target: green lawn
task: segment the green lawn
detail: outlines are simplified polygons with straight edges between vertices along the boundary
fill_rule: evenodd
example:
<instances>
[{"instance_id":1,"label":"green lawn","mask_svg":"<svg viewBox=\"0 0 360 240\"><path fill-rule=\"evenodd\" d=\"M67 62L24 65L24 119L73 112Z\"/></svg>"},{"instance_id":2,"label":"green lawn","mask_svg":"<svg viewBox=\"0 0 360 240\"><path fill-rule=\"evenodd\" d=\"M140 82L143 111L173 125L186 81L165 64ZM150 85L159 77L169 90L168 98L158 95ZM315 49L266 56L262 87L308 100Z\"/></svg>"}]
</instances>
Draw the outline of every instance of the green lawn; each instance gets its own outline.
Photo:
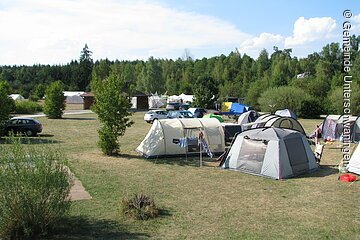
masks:
<instances>
[{"instance_id":1,"label":"green lawn","mask_svg":"<svg viewBox=\"0 0 360 240\"><path fill-rule=\"evenodd\" d=\"M64 150L70 159L71 168L92 196L92 200L73 202L70 216L65 223L58 228L56 239L145 239L149 238L160 239L360 239L359 201L360 197L359 183L350 184L338 181L337 165L342 157L338 144L326 145L322 161L323 166L318 172L291 179L278 181L237 172L219 169L212 159L207 159L206 167L198 168L198 158L192 158L187 161L183 158L148 160L139 157L134 150L143 139L150 127L142 118L144 113L138 112L133 115L134 124L121 139L121 155L114 157L103 156L96 145L98 122L95 114L69 115L60 120L51 120L44 118L39 118L44 127L43 136L32 140L32 143L46 143L50 140L55 142L54 145ZM120 205L122 197L142 192L153 196L161 211L161 217L144 222L124 219L120 213ZM307 132L311 132L320 120L300 120Z\"/></svg>"}]
</instances>

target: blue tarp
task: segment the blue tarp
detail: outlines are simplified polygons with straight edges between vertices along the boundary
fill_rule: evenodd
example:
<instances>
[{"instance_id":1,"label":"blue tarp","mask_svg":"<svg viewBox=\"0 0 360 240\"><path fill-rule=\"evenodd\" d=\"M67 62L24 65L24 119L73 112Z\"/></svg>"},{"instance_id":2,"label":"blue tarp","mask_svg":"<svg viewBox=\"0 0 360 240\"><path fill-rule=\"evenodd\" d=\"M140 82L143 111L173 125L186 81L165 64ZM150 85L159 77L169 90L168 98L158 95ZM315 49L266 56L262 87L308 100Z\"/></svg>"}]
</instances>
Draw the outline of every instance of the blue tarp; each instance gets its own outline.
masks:
<instances>
[{"instance_id":1,"label":"blue tarp","mask_svg":"<svg viewBox=\"0 0 360 240\"><path fill-rule=\"evenodd\" d=\"M250 110L252 110L252 107L242 104L238 103L232 103L231 107L230 112L221 112L221 114L226 115L239 115Z\"/></svg>"}]
</instances>

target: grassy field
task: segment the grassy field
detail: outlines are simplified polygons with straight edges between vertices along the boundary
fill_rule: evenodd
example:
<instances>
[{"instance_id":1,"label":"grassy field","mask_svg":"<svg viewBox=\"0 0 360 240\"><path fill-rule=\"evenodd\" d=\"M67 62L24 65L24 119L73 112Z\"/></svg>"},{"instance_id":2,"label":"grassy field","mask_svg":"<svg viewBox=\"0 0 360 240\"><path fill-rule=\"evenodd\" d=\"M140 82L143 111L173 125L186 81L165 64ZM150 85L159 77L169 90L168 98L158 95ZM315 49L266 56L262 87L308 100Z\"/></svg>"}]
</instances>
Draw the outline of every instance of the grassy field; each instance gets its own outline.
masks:
<instances>
[{"instance_id":1,"label":"grassy field","mask_svg":"<svg viewBox=\"0 0 360 240\"><path fill-rule=\"evenodd\" d=\"M135 150L151 126L142 120L144 113L138 112L133 115L134 124L121 139L121 155L114 157L103 156L96 145L98 122L95 114L72 115L60 120L51 120L44 118L39 118L44 128L43 134L38 138L32 138L32 144L47 143L52 144L64 150L70 159L71 168L92 196L92 200L73 202L70 216L57 230L56 239L237 239L360 239L360 222L358 202L360 198L359 183L350 184L338 181L337 165L342 157L338 144L326 145L321 169L317 172L291 179L278 181L237 172L219 169L212 159L206 159L206 167L198 168L198 158L192 158L187 161L183 158L148 160L139 157ZM161 210L161 215L158 219L141 222L123 218L120 213L122 197L142 192L152 196ZM307 132L311 132L320 120L300 120Z\"/></svg>"}]
</instances>

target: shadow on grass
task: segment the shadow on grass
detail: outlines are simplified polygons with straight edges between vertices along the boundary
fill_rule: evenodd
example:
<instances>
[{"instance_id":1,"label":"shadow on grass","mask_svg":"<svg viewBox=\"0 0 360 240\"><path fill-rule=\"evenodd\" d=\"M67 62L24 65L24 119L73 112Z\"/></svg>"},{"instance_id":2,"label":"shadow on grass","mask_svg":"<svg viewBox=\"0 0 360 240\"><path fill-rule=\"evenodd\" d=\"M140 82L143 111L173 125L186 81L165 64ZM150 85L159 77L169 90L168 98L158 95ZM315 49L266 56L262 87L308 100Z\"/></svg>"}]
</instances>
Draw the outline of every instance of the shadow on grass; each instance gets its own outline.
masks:
<instances>
[{"instance_id":1,"label":"shadow on grass","mask_svg":"<svg viewBox=\"0 0 360 240\"><path fill-rule=\"evenodd\" d=\"M186 166L190 166L199 167L200 164L199 155L194 155L188 156L186 159L186 156L176 156L168 157L148 158L148 159L138 155L133 154L122 153L118 154L112 155L112 157L121 158L125 158L131 160L135 159L138 160L147 161L151 162L155 164L165 164L169 165ZM217 158L216 157L212 158L212 159L203 155L203 166L218 166Z\"/></svg>"},{"instance_id":2,"label":"shadow on grass","mask_svg":"<svg viewBox=\"0 0 360 240\"><path fill-rule=\"evenodd\" d=\"M168 158L170 157L162 158L154 158L146 159L149 161L155 164L164 164L182 166L188 166L199 167L200 165L200 158L201 157L192 155L193 156L188 156L187 158L182 156L180 157L174 157ZM202 165L205 166L217 166L216 163L216 158L210 159L212 158L204 157L203 155Z\"/></svg>"},{"instance_id":3,"label":"shadow on grass","mask_svg":"<svg viewBox=\"0 0 360 240\"><path fill-rule=\"evenodd\" d=\"M338 165L320 165L320 168L317 170L313 172L301 175L296 178L301 178L318 177L324 177L332 175L339 173L339 170L337 168L333 168L337 166Z\"/></svg>"},{"instance_id":4,"label":"shadow on grass","mask_svg":"<svg viewBox=\"0 0 360 240\"><path fill-rule=\"evenodd\" d=\"M19 141L22 144L36 145L37 144L50 144L61 143L61 141L54 140L41 137L16 137L15 139ZM10 138L0 138L0 144L11 144L13 140Z\"/></svg>"},{"instance_id":5,"label":"shadow on grass","mask_svg":"<svg viewBox=\"0 0 360 240\"><path fill-rule=\"evenodd\" d=\"M130 228L115 221L107 220L99 220L89 219L82 217L67 217L69 218L63 219L61 223L57 225L52 234L47 239L64 239L75 240L112 239L147 239L151 237L148 234L142 233L134 233L126 230Z\"/></svg>"},{"instance_id":6,"label":"shadow on grass","mask_svg":"<svg viewBox=\"0 0 360 240\"><path fill-rule=\"evenodd\" d=\"M81 121L82 120L96 120L96 118L92 118L80 117L64 117L59 120L77 120Z\"/></svg>"}]
</instances>

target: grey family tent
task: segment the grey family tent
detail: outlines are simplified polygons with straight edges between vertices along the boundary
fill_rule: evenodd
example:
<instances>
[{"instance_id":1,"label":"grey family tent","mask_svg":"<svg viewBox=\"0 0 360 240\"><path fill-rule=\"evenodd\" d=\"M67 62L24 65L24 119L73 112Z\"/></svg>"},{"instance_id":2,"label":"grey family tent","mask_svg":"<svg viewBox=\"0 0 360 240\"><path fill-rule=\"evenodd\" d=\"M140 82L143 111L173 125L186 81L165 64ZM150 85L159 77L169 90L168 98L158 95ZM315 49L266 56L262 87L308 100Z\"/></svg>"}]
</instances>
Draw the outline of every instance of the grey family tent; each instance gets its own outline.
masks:
<instances>
[{"instance_id":1,"label":"grey family tent","mask_svg":"<svg viewBox=\"0 0 360 240\"><path fill-rule=\"evenodd\" d=\"M221 167L226 169L230 169L271 178L276 179L283 179L299 175L317 169L318 165L305 136L297 131L287 129L275 128L258 128L245 131L239 134L234 141L224 162Z\"/></svg>"},{"instance_id":2,"label":"grey family tent","mask_svg":"<svg viewBox=\"0 0 360 240\"><path fill-rule=\"evenodd\" d=\"M297 119L297 118L296 114L292 111L288 109L281 109L283 110L278 110L275 112L275 116L276 115L284 117L290 117L296 119Z\"/></svg>"},{"instance_id":3,"label":"grey family tent","mask_svg":"<svg viewBox=\"0 0 360 240\"><path fill-rule=\"evenodd\" d=\"M360 140L360 117L358 116L336 115L328 115L324 120L322 124L322 136L324 140L329 140L333 141L336 140L340 140L341 137L345 126L345 127L350 129L350 133L349 135L350 139L346 139L355 142L359 142Z\"/></svg>"},{"instance_id":4,"label":"grey family tent","mask_svg":"<svg viewBox=\"0 0 360 240\"><path fill-rule=\"evenodd\" d=\"M198 154L200 150L199 151L198 141L199 133L202 132L211 152L215 154L220 154L224 152L225 148L225 140L223 128L218 120L214 118L193 118L183 119L177 118L175 119L166 119L154 121L153 125L145 137L136 150L138 152L143 156L147 158L165 156L173 156L189 154ZM186 138L186 145L182 144Z\"/></svg>"},{"instance_id":5,"label":"grey family tent","mask_svg":"<svg viewBox=\"0 0 360 240\"><path fill-rule=\"evenodd\" d=\"M243 124L242 127L250 128L250 126L253 130L255 128L270 127L274 127L287 129L291 129L299 132L305 135L305 132L302 126L296 119L289 117L283 117L275 115L267 114L263 115L261 115L255 122L246 124Z\"/></svg>"},{"instance_id":6,"label":"grey family tent","mask_svg":"<svg viewBox=\"0 0 360 240\"><path fill-rule=\"evenodd\" d=\"M239 116L237 123L241 125L249 123L254 122L260 117L260 114L257 112L253 110L251 110L249 111L244 113ZM244 130L248 129L245 127L241 129Z\"/></svg>"},{"instance_id":7,"label":"grey family tent","mask_svg":"<svg viewBox=\"0 0 360 240\"><path fill-rule=\"evenodd\" d=\"M359 144L356 149L353 153L348 164L347 169L350 172L356 173L356 174L360 175L360 149Z\"/></svg>"}]
</instances>

